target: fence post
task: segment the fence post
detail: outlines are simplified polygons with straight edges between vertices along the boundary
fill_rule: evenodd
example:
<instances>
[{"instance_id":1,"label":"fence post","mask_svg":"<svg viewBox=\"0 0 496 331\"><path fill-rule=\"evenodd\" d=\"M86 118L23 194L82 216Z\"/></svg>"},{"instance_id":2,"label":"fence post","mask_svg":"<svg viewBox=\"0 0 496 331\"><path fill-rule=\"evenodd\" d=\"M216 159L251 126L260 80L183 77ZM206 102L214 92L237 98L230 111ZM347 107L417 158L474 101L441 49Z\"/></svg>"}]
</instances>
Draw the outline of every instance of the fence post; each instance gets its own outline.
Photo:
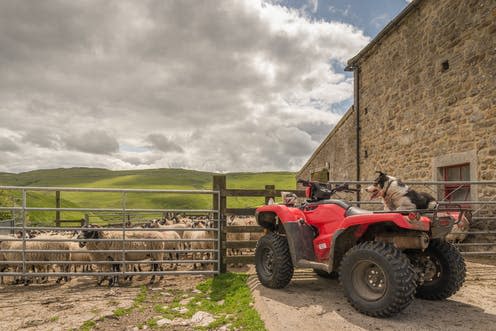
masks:
<instances>
[{"instance_id":1,"label":"fence post","mask_svg":"<svg viewBox=\"0 0 496 331\"><path fill-rule=\"evenodd\" d=\"M219 195L215 194L212 195L213 199L213 210L218 210L213 214L216 215L217 214L219 235L218 239L218 246L219 252L218 256L219 262L219 273L227 273L226 255L227 251L226 244L226 233L224 230L225 223L226 197L225 193L226 185L226 175L213 175L213 190L219 192Z\"/></svg>"},{"instance_id":2,"label":"fence post","mask_svg":"<svg viewBox=\"0 0 496 331\"><path fill-rule=\"evenodd\" d=\"M61 225L60 219L61 220L60 210L56 210L55 215L55 221L56 227L60 227ZM55 194L56 192L55 198L56 208L60 208L61 206L60 191L56 191Z\"/></svg>"},{"instance_id":3,"label":"fence post","mask_svg":"<svg viewBox=\"0 0 496 331\"><path fill-rule=\"evenodd\" d=\"M85 226L89 225L89 220L90 222L89 215L90 214L86 213L84 215L84 220L83 218L81 226Z\"/></svg>"},{"instance_id":4,"label":"fence post","mask_svg":"<svg viewBox=\"0 0 496 331\"><path fill-rule=\"evenodd\" d=\"M27 197L26 190L23 189L22 192L22 273L23 281L26 285L27 283L27 279L26 274L27 276L26 261L26 241L27 237L26 230L26 219Z\"/></svg>"},{"instance_id":5,"label":"fence post","mask_svg":"<svg viewBox=\"0 0 496 331\"><path fill-rule=\"evenodd\" d=\"M274 201L275 203L275 185L265 185L265 191L266 189L265 198L265 202L266 206L268 204L270 199L272 198Z\"/></svg>"}]
</instances>

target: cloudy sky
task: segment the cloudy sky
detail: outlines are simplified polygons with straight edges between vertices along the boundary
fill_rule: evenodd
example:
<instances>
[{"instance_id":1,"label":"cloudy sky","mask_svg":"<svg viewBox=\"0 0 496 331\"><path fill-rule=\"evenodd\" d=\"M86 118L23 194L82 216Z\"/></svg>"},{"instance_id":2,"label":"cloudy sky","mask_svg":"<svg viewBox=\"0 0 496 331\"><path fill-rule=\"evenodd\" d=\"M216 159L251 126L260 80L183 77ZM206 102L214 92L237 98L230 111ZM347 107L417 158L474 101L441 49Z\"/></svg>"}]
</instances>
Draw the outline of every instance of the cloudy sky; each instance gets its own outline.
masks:
<instances>
[{"instance_id":1,"label":"cloudy sky","mask_svg":"<svg viewBox=\"0 0 496 331\"><path fill-rule=\"evenodd\" d=\"M306 0L168 1L156 0L124 1L0 0L0 171L19 172L36 169L80 166L125 169L176 167L213 171L245 171L298 170L351 104L352 92L352 75L343 71L346 61L367 44L374 35L408 4L405 0L348 1L342 0Z\"/></svg>"}]
</instances>

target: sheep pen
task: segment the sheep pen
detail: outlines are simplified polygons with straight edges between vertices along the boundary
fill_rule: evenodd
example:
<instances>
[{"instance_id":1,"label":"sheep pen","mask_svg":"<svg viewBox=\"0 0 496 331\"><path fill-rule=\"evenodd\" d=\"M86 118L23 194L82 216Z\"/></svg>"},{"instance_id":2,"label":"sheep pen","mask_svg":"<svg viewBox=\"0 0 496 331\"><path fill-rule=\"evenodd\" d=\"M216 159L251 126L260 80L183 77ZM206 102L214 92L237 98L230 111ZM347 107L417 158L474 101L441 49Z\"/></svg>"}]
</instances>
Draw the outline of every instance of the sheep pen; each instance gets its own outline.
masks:
<instances>
[{"instance_id":1,"label":"sheep pen","mask_svg":"<svg viewBox=\"0 0 496 331\"><path fill-rule=\"evenodd\" d=\"M8 279L8 284L38 284L45 283L57 276L56 282L69 281L71 277L96 277L98 286L107 281L110 286L132 283L134 275L142 278L150 276L150 283L155 282L156 278L171 274L215 274L217 267L210 257L214 255L217 240L216 229L209 229L205 231L199 231L198 224L209 218L203 217L151 220L144 223L125 222L121 228L114 224L109 227L103 227L96 225L89 225L68 230L64 228L46 230L42 228L31 227L25 230L18 231L16 235L0 235L0 283L5 284L4 278ZM202 270L196 270L196 263L202 262ZM208 233L208 235L190 236L191 233ZM202 240L211 241L203 244Z\"/></svg>"}]
</instances>

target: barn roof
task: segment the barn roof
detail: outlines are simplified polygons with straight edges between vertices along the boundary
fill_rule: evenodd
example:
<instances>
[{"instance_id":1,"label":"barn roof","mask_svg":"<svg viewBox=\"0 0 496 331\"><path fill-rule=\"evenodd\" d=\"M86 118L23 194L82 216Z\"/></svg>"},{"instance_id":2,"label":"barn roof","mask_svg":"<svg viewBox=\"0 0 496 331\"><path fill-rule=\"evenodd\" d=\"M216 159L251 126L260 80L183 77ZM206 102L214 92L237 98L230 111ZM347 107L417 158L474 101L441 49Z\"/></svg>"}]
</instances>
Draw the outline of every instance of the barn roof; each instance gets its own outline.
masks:
<instances>
[{"instance_id":1,"label":"barn roof","mask_svg":"<svg viewBox=\"0 0 496 331\"><path fill-rule=\"evenodd\" d=\"M390 22L373 38L371 42L360 51L357 55L352 58L348 60L345 70L352 71L355 67L358 61L368 54L381 40L392 32L401 24L402 20L417 8L420 3L425 0L413 0L410 4L405 7L394 19Z\"/></svg>"}]
</instances>

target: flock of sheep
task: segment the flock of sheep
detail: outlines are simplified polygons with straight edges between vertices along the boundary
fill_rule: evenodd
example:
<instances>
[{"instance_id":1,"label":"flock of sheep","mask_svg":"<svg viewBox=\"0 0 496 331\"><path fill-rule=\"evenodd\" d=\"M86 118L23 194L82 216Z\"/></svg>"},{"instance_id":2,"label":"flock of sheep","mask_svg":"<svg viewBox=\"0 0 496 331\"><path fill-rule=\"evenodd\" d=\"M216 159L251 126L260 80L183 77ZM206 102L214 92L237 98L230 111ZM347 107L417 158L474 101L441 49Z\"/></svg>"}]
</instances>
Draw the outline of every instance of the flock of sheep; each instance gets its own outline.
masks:
<instances>
[{"instance_id":1,"label":"flock of sheep","mask_svg":"<svg viewBox=\"0 0 496 331\"><path fill-rule=\"evenodd\" d=\"M204 269L214 262L217 237L218 232L212 227L213 221L206 217L187 218L178 216L172 219L153 220L140 226L126 228L125 235L122 229L113 230L92 225L85 226L78 232L56 231L26 234L27 239L23 242L22 235L12 236L0 236L0 283L5 283L2 274L6 272L21 273L24 269L30 277L14 277L14 283L47 282L49 275L58 275L57 283L69 280L69 276L74 273L86 273L96 271L99 286L106 280L111 287L120 280L119 275L125 270L127 280L132 280L132 275L149 273L151 277L150 282L154 282L157 274L163 275L167 267L176 271L179 264L192 266L193 271L199 268ZM255 218L237 218L228 218L228 225L251 225ZM249 233L228 233L228 240L257 240ZM241 250L237 250L231 254L240 254ZM26 262L23 267L23 257Z\"/></svg>"}]
</instances>

